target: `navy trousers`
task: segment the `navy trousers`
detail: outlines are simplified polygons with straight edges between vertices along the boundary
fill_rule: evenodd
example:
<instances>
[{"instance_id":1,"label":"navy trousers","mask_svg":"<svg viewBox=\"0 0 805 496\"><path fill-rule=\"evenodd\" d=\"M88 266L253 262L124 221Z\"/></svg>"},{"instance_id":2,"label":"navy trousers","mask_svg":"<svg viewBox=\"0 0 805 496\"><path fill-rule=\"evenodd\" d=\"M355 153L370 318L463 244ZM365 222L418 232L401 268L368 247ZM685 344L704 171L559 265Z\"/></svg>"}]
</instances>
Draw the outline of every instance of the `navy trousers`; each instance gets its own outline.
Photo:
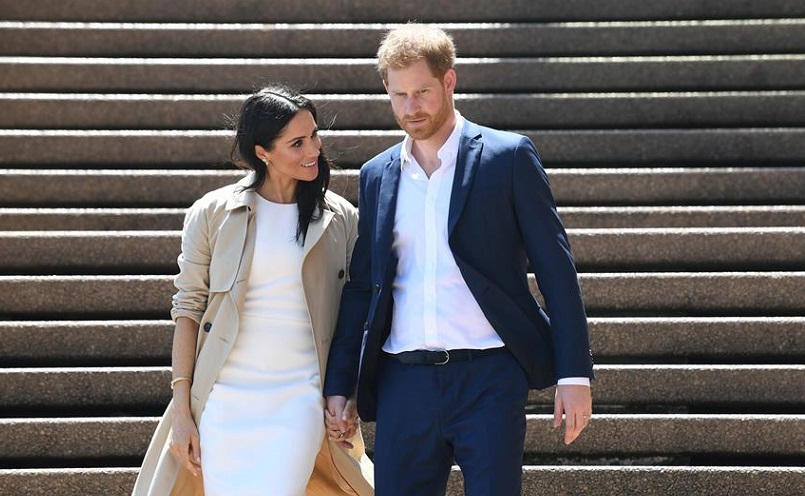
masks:
<instances>
[{"instance_id":1,"label":"navy trousers","mask_svg":"<svg viewBox=\"0 0 805 496\"><path fill-rule=\"evenodd\" d=\"M461 468L465 483L465 494L469 496L519 496L521 492L522 458L525 433L525 408L528 391L527 380L521 367L510 353L504 352L461 361L449 362L444 365L406 365L386 355L378 373L378 403L374 458L376 496L443 496L453 461Z\"/></svg>"}]
</instances>

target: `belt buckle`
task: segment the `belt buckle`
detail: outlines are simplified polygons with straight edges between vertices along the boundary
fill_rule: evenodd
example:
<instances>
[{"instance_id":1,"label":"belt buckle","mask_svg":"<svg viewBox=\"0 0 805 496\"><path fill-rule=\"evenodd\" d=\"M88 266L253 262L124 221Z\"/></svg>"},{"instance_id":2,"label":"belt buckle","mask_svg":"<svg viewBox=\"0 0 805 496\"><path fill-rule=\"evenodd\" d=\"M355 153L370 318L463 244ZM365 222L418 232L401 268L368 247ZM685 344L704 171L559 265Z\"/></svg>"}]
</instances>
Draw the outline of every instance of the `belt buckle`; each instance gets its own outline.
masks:
<instances>
[{"instance_id":1,"label":"belt buckle","mask_svg":"<svg viewBox=\"0 0 805 496\"><path fill-rule=\"evenodd\" d=\"M434 365L444 365L448 363L450 358L450 356L448 350L439 350L442 351L445 353L445 357L444 361L438 362L434 362Z\"/></svg>"}]
</instances>

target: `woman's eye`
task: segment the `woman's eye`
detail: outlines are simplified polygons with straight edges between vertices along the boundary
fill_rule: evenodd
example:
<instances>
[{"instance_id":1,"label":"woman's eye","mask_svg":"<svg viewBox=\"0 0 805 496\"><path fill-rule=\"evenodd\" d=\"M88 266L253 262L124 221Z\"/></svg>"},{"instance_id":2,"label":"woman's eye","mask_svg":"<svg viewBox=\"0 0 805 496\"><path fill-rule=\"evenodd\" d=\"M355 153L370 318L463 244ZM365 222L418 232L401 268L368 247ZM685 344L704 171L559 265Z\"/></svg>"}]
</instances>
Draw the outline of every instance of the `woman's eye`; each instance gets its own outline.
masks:
<instances>
[{"instance_id":1,"label":"woman's eye","mask_svg":"<svg viewBox=\"0 0 805 496\"><path fill-rule=\"evenodd\" d=\"M298 148L298 147L302 146L302 142L303 141L299 140L292 143L292 147Z\"/></svg>"}]
</instances>

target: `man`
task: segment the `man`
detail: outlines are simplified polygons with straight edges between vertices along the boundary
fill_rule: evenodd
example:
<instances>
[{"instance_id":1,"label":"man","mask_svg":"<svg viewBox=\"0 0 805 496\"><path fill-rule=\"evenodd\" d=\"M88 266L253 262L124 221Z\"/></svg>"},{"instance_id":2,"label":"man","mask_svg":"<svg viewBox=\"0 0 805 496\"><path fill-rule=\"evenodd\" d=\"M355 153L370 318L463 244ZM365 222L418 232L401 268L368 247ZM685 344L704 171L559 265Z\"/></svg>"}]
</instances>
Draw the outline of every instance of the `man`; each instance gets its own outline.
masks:
<instances>
[{"instance_id":1,"label":"man","mask_svg":"<svg viewBox=\"0 0 805 496\"><path fill-rule=\"evenodd\" d=\"M347 418L347 398L357 393L357 410L364 421L377 421L374 454L376 495L443 495L453 459L463 471L466 495L520 495L527 390L556 384L554 428L565 418L565 443L571 443L589 422L592 407L589 380L593 377L585 314L566 234L558 216L547 178L532 142L523 136L482 127L464 119L454 108L453 93L456 86L455 49L449 35L434 27L409 23L388 33L378 51L378 66L398 124L407 133L403 141L364 164L360 173L359 235L351 260L350 279L343 293L339 321L330 352L325 385L328 418ZM530 294L527 276L529 267L535 273L551 322ZM351 435L345 421L332 433L334 438Z\"/></svg>"}]
</instances>

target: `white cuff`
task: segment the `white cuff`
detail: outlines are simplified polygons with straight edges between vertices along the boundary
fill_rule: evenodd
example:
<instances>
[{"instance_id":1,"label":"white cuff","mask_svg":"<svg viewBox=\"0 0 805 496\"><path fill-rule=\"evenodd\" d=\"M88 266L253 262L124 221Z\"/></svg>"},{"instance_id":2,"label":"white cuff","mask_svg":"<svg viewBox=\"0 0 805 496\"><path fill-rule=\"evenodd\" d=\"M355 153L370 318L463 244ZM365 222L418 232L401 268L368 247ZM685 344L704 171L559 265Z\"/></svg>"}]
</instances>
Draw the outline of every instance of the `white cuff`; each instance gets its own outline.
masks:
<instances>
[{"instance_id":1,"label":"white cuff","mask_svg":"<svg viewBox=\"0 0 805 496\"><path fill-rule=\"evenodd\" d=\"M580 385L590 387L590 379L586 377L569 377L567 378L563 378L558 380L557 385Z\"/></svg>"}]
</instances>

